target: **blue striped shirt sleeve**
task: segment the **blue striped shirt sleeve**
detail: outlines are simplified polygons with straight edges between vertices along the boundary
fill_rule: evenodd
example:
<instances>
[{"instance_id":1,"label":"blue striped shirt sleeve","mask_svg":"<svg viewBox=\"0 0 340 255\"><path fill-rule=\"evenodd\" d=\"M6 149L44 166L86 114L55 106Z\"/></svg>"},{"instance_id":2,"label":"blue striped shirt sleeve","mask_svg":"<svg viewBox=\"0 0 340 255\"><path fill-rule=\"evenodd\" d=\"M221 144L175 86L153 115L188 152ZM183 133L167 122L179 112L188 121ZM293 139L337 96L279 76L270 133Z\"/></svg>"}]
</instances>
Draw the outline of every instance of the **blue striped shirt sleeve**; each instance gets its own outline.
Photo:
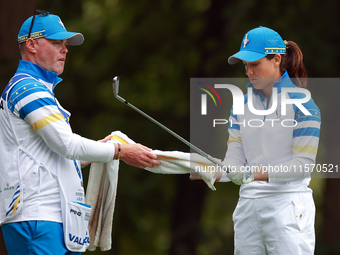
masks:
<instances>
[{"instance_id":1,"label":"blue striped shirt sleeve","mask_svg":"<svg viewBox=\"0 0 340 255\"><path fill-rule=\"evenodd\" d=\"M308 110L311 115L305 115L299 108L294 105L296 125L293 132L293 150L294 158L299 157L309 158L315 161L318 149L320 135L321 119L321 115L320 110L312 99L302 105Z\"/></svg>"}]
</instances>

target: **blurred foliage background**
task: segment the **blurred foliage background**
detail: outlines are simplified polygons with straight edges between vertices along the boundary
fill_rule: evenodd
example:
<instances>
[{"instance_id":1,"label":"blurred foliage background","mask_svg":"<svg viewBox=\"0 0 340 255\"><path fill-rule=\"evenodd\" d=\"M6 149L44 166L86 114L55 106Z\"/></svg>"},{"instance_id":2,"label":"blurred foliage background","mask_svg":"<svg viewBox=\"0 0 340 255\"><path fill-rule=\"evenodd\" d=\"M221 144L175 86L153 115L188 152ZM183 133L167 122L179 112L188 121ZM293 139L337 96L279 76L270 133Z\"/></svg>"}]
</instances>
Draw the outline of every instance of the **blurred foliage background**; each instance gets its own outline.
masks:
<instances>
[{"instance_id":1,"label":"blurred foliage background","mask_svg":"<svg viewBox=\"0 0 340 255\"><path fill-rule=\"evenodd\" d=\"M62 83L54 90L62 105L72 113L71 124L74 132L97 141L115 130L120 130L136 141L155 149L189 151L186 146L154 124L115 99L112 92L112 77L120 76L120 95L186 139L190 138L189 95L190 77L245 77L243 65L229 66L226 59L238 50L243 36L247 31L260 25L269 27L279 32L284 39L296 41L303 51L305 63L310 77L338 77L338 68L340 58L339 1L295 0L278 1L264 0L121 0L57 0L53 1L33 0L1 0L0 55L0 88L4 88L15 71L20 57L16 42L16 37L22 23L37 9L43 9L60 16L69 31L81 32L85 37L84 44L76 47L70 46ZM210 191L203 182L188 181L188 176L157 175L121 163L113 231L112 250L105 252L95 251L84 254L149 255L175 255L190 254L204 255L233 254L233 235L232 214L238 199L238 186L228 183L217 183L215 192ZM340 254L339 240L340 236L340 179L328 179L314 178L311 183L317 208L316 225L316 254ZM318 163L339 164L339 87L326 87L320 84L310 88L313 97L321 109L323 121L318 159ZM6 254L2 243L0 253ZM84 169L85 179L89 169Z\"/></svg>"}]
</instances>

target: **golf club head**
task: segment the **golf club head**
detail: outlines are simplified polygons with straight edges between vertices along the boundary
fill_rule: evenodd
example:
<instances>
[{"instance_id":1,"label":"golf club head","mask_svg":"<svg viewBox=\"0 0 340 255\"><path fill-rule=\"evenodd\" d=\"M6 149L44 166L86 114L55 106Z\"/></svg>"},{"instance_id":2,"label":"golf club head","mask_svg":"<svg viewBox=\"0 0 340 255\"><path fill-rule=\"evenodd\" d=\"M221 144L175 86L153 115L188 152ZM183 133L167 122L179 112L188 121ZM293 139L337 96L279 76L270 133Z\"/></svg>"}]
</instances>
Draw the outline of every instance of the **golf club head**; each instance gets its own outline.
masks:
<instances>
[{"instance_id":1,"label":"golf club head","mask_svg":"<svg viewBox=\"0 0 340 255\"><path fill-rule=\"evenodd\" d=\"M119 91L119 77L117 76L116 75L113 79L113 92L115 97L117 98Z\"/></svg>"}]
</instances>

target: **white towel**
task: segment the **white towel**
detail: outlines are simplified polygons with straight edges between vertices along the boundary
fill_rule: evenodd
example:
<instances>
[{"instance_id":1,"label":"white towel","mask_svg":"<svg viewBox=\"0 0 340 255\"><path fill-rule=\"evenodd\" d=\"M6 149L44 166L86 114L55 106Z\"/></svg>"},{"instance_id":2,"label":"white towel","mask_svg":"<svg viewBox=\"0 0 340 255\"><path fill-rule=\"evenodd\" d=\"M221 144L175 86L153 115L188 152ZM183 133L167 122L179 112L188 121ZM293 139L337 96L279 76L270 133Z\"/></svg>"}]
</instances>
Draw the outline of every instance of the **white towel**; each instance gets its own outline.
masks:
<instances>
[{"instance_id":1,"label":"white towel","mask_svg":"<svg viewBox=\"0 0 340 255\"><path fill-rule=\"evenodd\" d=\"M92 163L91 165L87 189L86 196L86 203L91 205L92 209L89 224L90 245L87 250L93 251L99 246L102 251L111 250L111 241L113 217L115 202L117 188L119 164L119 160L114 160L106 164L102 163ZM197 154L193 154L176 151L168 151L152 150L157 156L162 165L144 169L154 173L169 174L186 174L194 171L200 174L210 189L215 190L214 183L216 178L216 174L214 170L215 165L207 159ZM135 142L119 131L111 132L112 139L108 142L128 144L134 144Z\"/></svg>"},{"instance_id":2,"label":"white towel","mask_svg":"<svg viewBox=\"0 0 340 255\"><path fill-rule=\"evenodd\" d=\"M90 217L88 231L89 229L90 243L88 250L93 251L98 247L100 247L102 251L111 250L111 241L113 217L117 187L119 163L118 159L111 162L106 164L102 163L92 163L90 171L86 195L86 203L90 205L92 209Z\"/></svg>"}]
</instances>

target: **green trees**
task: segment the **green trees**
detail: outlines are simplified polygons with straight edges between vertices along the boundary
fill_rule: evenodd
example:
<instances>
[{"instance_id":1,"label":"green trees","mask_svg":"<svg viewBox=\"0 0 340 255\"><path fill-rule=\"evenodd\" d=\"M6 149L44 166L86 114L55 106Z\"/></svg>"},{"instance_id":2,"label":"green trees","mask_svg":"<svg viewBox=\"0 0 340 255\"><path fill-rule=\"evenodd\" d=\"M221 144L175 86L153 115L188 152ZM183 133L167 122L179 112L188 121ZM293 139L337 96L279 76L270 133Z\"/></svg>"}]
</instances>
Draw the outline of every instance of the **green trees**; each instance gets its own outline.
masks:
<instances>
[{"instance_id":1,"label":"green trees","mask_svg":"<svg viewBox=\"0 0 340 255\"><path fill-rule=\"evenodd\" d=\"M23 21L37 9L44 9L61 16L68 30L82 32L86 38L84 44L77 47L70 46L65 71L61 76L65 80L54 90L61 104L72 113L71 124L75 133L94 139L100 139L114 130L120 130L136 141L155 149L189 151L186 146L146 119L114 99L111 86L112 78L116 75L120 76L121 82L120 94L127 100L185 138L189 140L189 83L191 77L245 77L242 65L231 67L227 64L227 58L237 50L245 32L259 25L270 27L278 31L284 39L296 41L301 47L310 77L337 77L340 52L337 42L339 38L338 2L325 0L321 6L317 0L258 1L248 0L232 1L210 0L133 0L114 0L32 1L16 1L1 4L2 19L14 25L1 27L0 68L0 80L3 88L14 72L19 58L16 41L16 35ZM188 254L221 254L232 253L233 247L232 213L238 198L238 187L232 184L216 184L217 192L211 192L204 183L188 181L188 176L171 176L157 175L138 169L131 168L122 163L120 172L113 232L113 249L106 254L169 254L173 255ZM317 254L325 254L325 247L331 247L328 254L332 254L334 241L339 239L340 219L337 208L329 206L338 203L339 179L323 180L312 180L317 208ZM340 88L332 88L329 94L321 93L324 87L311 87L313 97L322 108L323 119L321 142L318 159L320 163L337 163L338 142L339 136L336 128L340 122L331 112L340 107L336 99ZM25 11L13 12L16 6L26 6ZM333 102L328 108L326 102Z\"/></svg>"}]
</instances>

